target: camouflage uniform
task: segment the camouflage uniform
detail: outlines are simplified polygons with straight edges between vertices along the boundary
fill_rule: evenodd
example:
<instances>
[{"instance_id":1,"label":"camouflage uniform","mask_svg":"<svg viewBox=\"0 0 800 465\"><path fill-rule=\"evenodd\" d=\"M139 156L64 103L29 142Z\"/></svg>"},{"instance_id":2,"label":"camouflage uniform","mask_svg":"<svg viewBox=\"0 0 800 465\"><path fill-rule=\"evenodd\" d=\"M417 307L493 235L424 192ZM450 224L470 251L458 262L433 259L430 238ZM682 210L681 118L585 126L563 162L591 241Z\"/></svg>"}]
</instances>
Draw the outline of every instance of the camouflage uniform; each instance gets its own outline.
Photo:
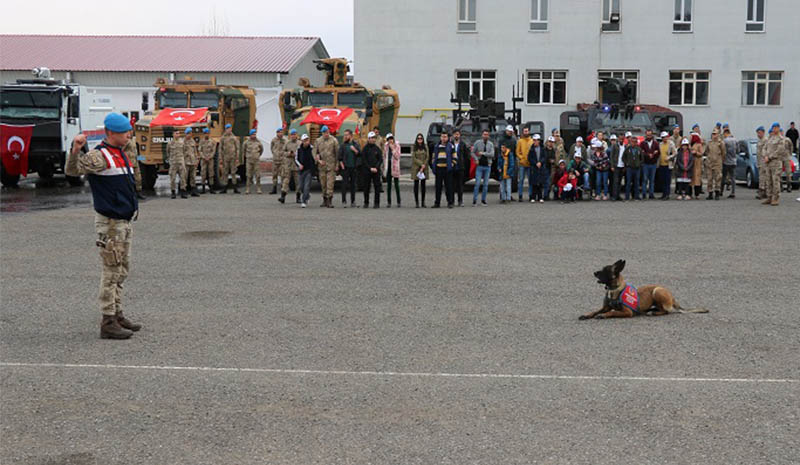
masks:
<instances>
[{"instance_id":1,"label":"camouflage uniform","mask_svg":"<svg viewBox=\"0 0 800 465\"><path fill-rule=\"evenodd\" d=\"M246 194L250 194L250 186L254 179L254 177L258 195L262 193L261 184L260 157L264 150L263 144L257 139L254 140L249 138L243 143L242 150L245 156L246 170Z\"/></svg>"},{"instance_id":2,"label":"camouflage uniform","mask_svg":"<svg viewBox=\"0 0 800 465\"><path fill-rule=\"evenodd\" d=\"M338 157L339 145L337 139L331 135L321 137L316 141L314 149L314 157L317 162L318 170L324 199L332 199L333 195Z\"/></svg>"},{"instance_id":3,"label":"camouflage uniform","mask_svg":"<svg viewBox=\"0 0 800 465\"><path fill-rule=\"evenodd\" d=\"M284 136L278 137L277 135L271 142L272 164L272 179L273 193L279 184L278 181L279 177L283 178L283 166L285 157L284 154L285 146L289 140Z\"/></svg>"},{"instance_id":4,"label":"camouflage uniform","mask_svg":"<svg viewBox=\"0 0 800 465\"><path fill-rule=\"evenodd\" d=\"M721 181L722 175L722 166L726 153L725 143L719 137L716 141L712 139L708 141L706 150L707 160L707 165L706 176L709 195L722 191Z\"/></svg>"},{"instance_id":5,"label":"camouflage uniform","mask_svg":"<svg viewBox=\"0 0 800 465\"><path fill-rule=\"evenodd\" d=\"M295 161L297 150L301 143L299 139L292 141L291 139L286 142L284 148L283 157L284 157L282 180L281 192L285 194L289 192L290 179L293 177L295 184L298 197L300 195L298 170Z\"/></svg>"},{"instance_id":6,"label":"camouflage uniform","mask_svg":"<svg viewBox=\"0 0 800 465\"><path fill-rule=\"evenodd\" d=\"M787 147L782 136L773 134L769 136L765 143L764 149L767 184L767 195L764 203L778 204L781 188L781 173L783 166L783 161L786 156Z\"/></svg>"},{"instance_id":7,"label":"camouflage uniform","mask_svg":"<svg viewBox=\"0 0 800 465\"><path fill-rule=\"evenodd\" d=\"M176 189L175 179L177 175L183 184L179 187L186 189L185 180L185 174L184 143L184 139L179 137L174 137L169 143L167 147L169 166L170 188L173 193Z\"/></svg>"},{"instance_id":8,"label":"camouflage uniform","mask_svg":"<svg viewBox=\"0 0 800 465\"><path fill-rule=\"evenodd\" d=\"M141 193L142 189L142 179L139 165L138 160L138 152L134 140L131 138L123 149L133 170L136 191Z\"/></svg>"},{"instance_id":9,"label":"camouflage uniform","mask_svg":"<svg viewBox=\"0 0 800 465\"><path fill-rule=\"evenodd\" d=\"M231 175L234 187L236 184L236 175L239 164L240 141L235 135L232 134L228 135L223 135L220 141L219 151L221 156L221 164L222 162L220 183L224 185L227 184L229 174Z\"/></svg>"},{"instance_id":10,"label":"camouflage uniform","mask_svg":"<svg viewBox=\"0 0 800 465\"><path fill-rule=\"evenodd\" d=\"M213 160L217 144L213 139L209 138L201 141L200 144L199 149L201 160L201 183L205 186L206 181L210 189L213 189L214 183L214 160Z\"/></svg>"},{"instance_id":11,"label":"camouflage uniform","mask_svg":"<svg viewBox=\"0 0 800 465\"><path fill-rule=\"evenodd\" d=\"M195 192L196 184L196 178L198 159L198 147L193 137L187 137L184 141L184 161L185 165L184 176L184 183L185 189Z\"/></svg>"}]
</instances>

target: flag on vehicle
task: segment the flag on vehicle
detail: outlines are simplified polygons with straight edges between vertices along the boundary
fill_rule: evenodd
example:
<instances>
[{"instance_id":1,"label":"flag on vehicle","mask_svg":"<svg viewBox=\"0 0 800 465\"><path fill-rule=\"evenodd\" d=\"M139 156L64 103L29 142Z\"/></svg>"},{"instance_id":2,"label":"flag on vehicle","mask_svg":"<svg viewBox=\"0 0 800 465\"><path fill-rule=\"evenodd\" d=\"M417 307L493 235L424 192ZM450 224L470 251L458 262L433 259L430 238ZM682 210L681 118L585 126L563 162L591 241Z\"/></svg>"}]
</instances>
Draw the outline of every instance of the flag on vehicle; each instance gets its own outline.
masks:
<instances>
[{"instance_id":1,"label":"flag on vehicle","mask_svg":"<svg viewBox=\"0 0 800 465\"><path fill-rule=\"evenodd\" d=\"M0 156L4 171L10 175L15 176L21 174L26 177L28 170L28 155L30 142L34 125L16 125L0 124Z\"/></svg>"},{"instance_id":2,"label":"flag on vehicle","mask_svg":"<svg viewBox=\"0 0 800 465\"><path fill-rule=\"evenodd\" d=\"M336 133L342 124L353 112L352 108L339 109L337 108L315 108L313 107L304 120L300 123L301 125L310 124L326 125L332 133Z\"/></svg>"},{"instance_id":3,"label":"flag on vehicle","mask_svg":"<svg viewBox=\"0 0 800 465\"><path fill-rule=\"evenodd\" d=\"M193 124L204 120L207 114L208 110L207 108L164 108L159 113L151 122L151 126L184 126Z\"/></svg>"}]
</instances>

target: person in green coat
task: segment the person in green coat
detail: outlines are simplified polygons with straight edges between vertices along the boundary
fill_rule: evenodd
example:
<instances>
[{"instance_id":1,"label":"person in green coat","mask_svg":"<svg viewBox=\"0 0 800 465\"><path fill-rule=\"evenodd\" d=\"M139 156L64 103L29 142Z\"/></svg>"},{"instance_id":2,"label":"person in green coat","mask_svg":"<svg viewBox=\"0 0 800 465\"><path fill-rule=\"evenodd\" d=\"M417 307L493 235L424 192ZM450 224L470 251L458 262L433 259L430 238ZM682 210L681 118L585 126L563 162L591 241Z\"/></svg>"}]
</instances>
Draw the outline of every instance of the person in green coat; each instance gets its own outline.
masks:
<instances>
[{"instance_id":1,"label":"person in green coat","mask_svg":"<svg viewBox=\"0 0 800 465\"><path fill-rule=\"evenodd\" d=\"M429 161L430 155L426 144L425 143L424 137L421 133L416 136L415 142L412 148L412 164L411 175L414 182L414 193L416 208L420 208L420 189L421 191L421 204L422 208L426 208L425 202L426 192L426 180L429 175Z\"/></svg>"}]
</instances>

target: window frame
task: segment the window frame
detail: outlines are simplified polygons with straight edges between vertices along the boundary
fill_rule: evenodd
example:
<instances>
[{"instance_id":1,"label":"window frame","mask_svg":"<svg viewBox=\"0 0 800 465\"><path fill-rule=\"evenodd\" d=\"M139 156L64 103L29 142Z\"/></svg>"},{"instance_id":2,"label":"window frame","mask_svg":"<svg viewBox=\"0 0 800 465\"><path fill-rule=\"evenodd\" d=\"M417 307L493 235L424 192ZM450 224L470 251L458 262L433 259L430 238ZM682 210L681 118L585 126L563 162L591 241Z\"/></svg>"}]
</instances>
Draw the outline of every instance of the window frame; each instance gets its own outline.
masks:
<instances>
[{"instance_id":1,"label":"window frame","mask_svg":"<svg viewBox=\"0 0 800 465\"><path fill-rule=\"evenodd\" d=\"M761 70L757 71L751 70L746 70L741 72L742 93L741 96L741 106L748 108L778 108L782 107L783 87L785 71L771 70ZM779 102L776 104L769 104L769 91L770 83L775 83L779 83ZM747 104L746 99L745 86L748 83L753 83L753 104ZM758 84L764 84L764 103L759 105L758 101ZM770 75L774 73L780 73L780 80L775 80L770 79ZM753 79L746 79L746 73L753 73ZM766 78L759 78L760 74L766 75Z\"/></svg>"},{"instance_id":2,"label":"window frame","mask_svg":"<svg viewBox=\"0 0 800 465\"><path fill-rule=\"evenodd\" d=\"M752 0L752 8L748 8L748 4L749 0L745 4L746 11L745 20L745 33L757 34L766 32L766 21L767 11L766 13L767 4L767 0ZM762 2L762 12L763 16L761 20L757 20L758 2ZM761 25L761 30L747 30L750 25ZM750 19L751 13L754 19Z\"/></svg>"},{"instance_id":3,"label":"window frame","mask_svg":"<svg viewBox=\"0 0 800 465\"><path fill-rule=\"evenodd\" d=\"M461 104L469 104L469 95L472 95L472 91L474 83L479 83L479 88L480 92L479 99L491 98L496 99L497 97L497 69L456 69L454 73L455 92L454 94L456 99L460 99L458 91L458 83L465 81L469 83L470 94L467 96L466 100L461 100ZM484 82L488 81L494 82L494 95L490 97L484 97ZM458 73L469 73L469 78L460 78ZM484 77L484 73L494 73L494 77L490 78ZM477 72L481 73L480 77L478 78L473 77L473 73Z\"/></svg>"},{"instance_id":4,"label":"window frame","mask_svg":"<svg viewBox=\"0 0 800 465\"><path fill-rule=\"evenodd\" d=\"M606 33L621 33L621 0L603 0L600 2L601 14L601 32ZM620 15L620 21L613 23L611 21L611 17L614 13L614 5L616 2L616 14ZM616 29L609 28L612 25L616 25ZM608 8L606 8L605 2L608 2Z\"/></svg>"},{"instance_id":5,"label":"window frame","mask_svg":"<svg viewBox=\"0 0 800 465\"><path fill-rule=\"evenodd\" d=\"M698 107L709 107L711 99L711 70L668 70L668 96L667 101L669 106ZM697 104L697 82L703 82L707 83L707 104ZM676 104L672 103L670 99L670 86L675 82L679 82L681 86L680 103ZM692 103L685 103L685 88L687 83L693 83L692 93L693 91ZM708 73L708 79L700 79L696 76L701 73ZM672 79L672 73L681 73L680 80ZM686 78L689 73L693 75L691 78Z\"/></svg>"},{"instance_id":6,"label":"window frame","mask_svg":"<svg viewBox=\"0 0 800 465\"><path fill-rule=\"evenodd\" d=\"M674 12L673 17L673 26L672 32L678 34L682 34L693 33L693 25L694 11L695 1L691 0L680 0L681 4L680 12ZM689 10L690 19L687 21L685 17L686 5L686 1L690 2L690 12ZM688 24L689 28L688 30L676 30L676 26L681 25L685 25ZM679 20L675 19L676 15L680 15L681 19Z\"/></svg>"},{"instance_id":7,"label":"window frame","mask_svg":"<svg viewBox=\"0 0 800 465\"><path fill-rule=\"evenodd\" d=\"M476 14L478 0L456 0L457 4L457 33L477 33L477 12ZM470 11L470 1L474 2L474 11ZM471 28L462 29L462 25L471 26ZM473 19L469 19L471 12ZM465 8L462 10L462 1Z\"/></svg>"},{"instance_id":8,"label":"window frame","mask_svg":"<svg viewBox=\"0 0 800 465\"><path fill-rule=\"evenodd\" d=\"M627 73L636 73L636 91L635 102L638 103L639 101L640 88L639 86L640 74L640 70L636 69L597 69L597 92L596 96L598 101L602 101L600 94L600 89L601 73L611 73L611 75L606 77L621 77L624 79L630 80L625 77ZM615 73L621 73L623 76L614 76Z\"/></svg>"},{"instance_id":9,"label":"window frame","mask_svg":"<svg viewBox=\"0 0 800 465\"><path fill-rule=\"evenodd\" d=\"M525 72L525 104L531 106L564 106L568 104L569 72L565 69L527 69ZM537 103L528 101L530 97L529 86L530 81L539 81L539 90L540 102ZM564 102L554 103L555 87L555 82L564 82ZM550 83L549 102L542 102L543 91L545 83ZM555 73L564 73L564 78L558 78L555 77ZM539 78L531 78L531 73L540 73ZM550 78L544 78L542 73L550 73Z\"/></svg>"},{"instance_id":10,"label":"window frame","mask_svg":"<svg viewBox=\"0 0 800 465\"><path fill-rule=\"evenodd\" d=\"M550 11L549 0L530 0L529 32L549 32L549 17ZM534 25L541 25L544 24L544 28L540 29L534 28ZM536 18L534 18L534 2L535 2L538 9L535 13ZM545 18L542 20L542 13L543 9L545 13ZM543 3L546 7L542 8Z\"/></svg>"}]
</instances>

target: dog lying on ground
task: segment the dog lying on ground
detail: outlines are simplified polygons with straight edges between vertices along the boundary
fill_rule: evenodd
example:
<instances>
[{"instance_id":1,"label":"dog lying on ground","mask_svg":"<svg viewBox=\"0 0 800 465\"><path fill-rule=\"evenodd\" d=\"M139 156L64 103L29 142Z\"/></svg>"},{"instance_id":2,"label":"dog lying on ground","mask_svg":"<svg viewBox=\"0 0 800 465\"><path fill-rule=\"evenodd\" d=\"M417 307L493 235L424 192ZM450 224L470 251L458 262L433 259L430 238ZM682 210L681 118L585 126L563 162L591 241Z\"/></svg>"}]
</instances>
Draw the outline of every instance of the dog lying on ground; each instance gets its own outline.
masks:
<instances>
[{"instance_id":1,"label":"dog lying on ground","mask_svg":"<svg viewBox=\"0 0 800 465\"><path fill-rule=\"evenodd\" d=\"M656 285L649 285L638 288L628 285L621 274L626 262L622 259L613 264L609 265L594 273L599 283L605 285L606 293L602 309L582 315L578 319L627 318L642 315L659 316L671 313L708 313L708 310L703 308L685 309L680 306L667 288Z\"/></svg>"}]
</instances>

